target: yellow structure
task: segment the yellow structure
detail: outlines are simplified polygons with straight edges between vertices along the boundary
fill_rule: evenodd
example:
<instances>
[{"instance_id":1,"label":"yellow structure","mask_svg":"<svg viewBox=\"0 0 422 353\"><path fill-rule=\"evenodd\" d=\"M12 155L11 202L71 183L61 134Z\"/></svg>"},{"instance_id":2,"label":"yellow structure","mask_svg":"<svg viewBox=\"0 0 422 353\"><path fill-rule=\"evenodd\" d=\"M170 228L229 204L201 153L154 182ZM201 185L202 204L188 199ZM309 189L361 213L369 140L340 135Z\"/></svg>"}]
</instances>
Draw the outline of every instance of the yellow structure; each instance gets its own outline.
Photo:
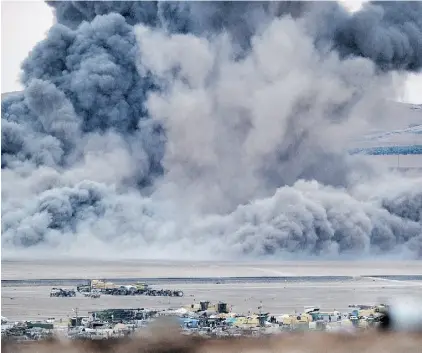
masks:
<instances>
[{"instance_id":1,"label":"yellow structure","mask_svg":"<svg viewBox=\"0 0 422 353\"><path fill-rule=\"evenodd\" d=\"M233 324L234 326L242 328L255 327L261 326L257 315L251 315L253 316L243 317L237 317Z\"/></svg>"},{"instance_id":2,"label":"yellow structure","mask_svg":"<svg viewBox=\"0 0 422 353\"><path fill-rule=\"evenodd\" d=\"M98 290L104 289L113 289L118 287L118 286L111 282L107 282L102 280L97 280L93 279L95 280L91 280L91 288L94 289L100 289Z\"/></svg>"},{"instance_id":3,"label":"yellow structure","mask_svg":"<svg viewBox=\"0 0 422 353\"><path fill-rule=\"evenodd\" d=\"M135 286L137 290L139 290L144 291L148 289L148 284L147 284L143 282L136 282Z\"/></svg>"},{"instance_id":4,"label":"yellow structure","mask_svg":"<svg viewBox=\"0 0 422 353\"><path fill-rule=\"evenodd\" d=\"M311 315L307 314L287 314L281 316L281 322L283 325L292 326L298 326L302 325L309 326L309 323L313 321Z\"/></svg>"},{"instance_id":5,"label":"yellow structure","mask_svg":"<svg viewBox=\"0 0 422 353\"><path fill-rule=\"evenodd\" d=\"M183 307L185 309L192 312L200 311L201 309L201 305L198 303L194 303Z\"/></svg>"},{"instance_id":6,"label":"yellow structure","mask_svg":"<svg viewBox=\"0 0 422 353\"><path fill-rule=\"evenodd\" d=\"M364 316L366 317L371 316L375 316L376 314L376 308L374 307L375 308L360 310L358 312L359 316Z\"/></svg>"}]
</instances>

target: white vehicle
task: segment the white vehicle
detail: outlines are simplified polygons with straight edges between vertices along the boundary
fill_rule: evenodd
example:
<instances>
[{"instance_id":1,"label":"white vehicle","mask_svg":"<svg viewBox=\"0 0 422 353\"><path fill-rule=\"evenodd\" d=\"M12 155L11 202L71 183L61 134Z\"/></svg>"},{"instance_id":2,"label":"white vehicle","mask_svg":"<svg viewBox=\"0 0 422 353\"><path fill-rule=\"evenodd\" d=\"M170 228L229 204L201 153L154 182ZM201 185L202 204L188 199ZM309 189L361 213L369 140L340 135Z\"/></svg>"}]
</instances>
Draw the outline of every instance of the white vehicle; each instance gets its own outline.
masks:
<instances>
[{"instance_id":1,"label":"white vehicle","mask_svg":"<svg viewBox=\"0 0 422 353\"><path fill-rule=\"evenodd\" d=\"M93 298L100 298L101 295L99 291L95 290L92 291L87 293L84 293L82 294L86 297Z\"/></svg>"},{"instance_id":2,"label":"white vehicle","mask_svg":"<svg viewBox=\"0 0 422 353\"><path fill-rule=\"evenodd\" d=\"M320 310L319 306L305 306L304 308L304 312L307 313L315 312L319 312Z\"/></svg>"}]
</instances>

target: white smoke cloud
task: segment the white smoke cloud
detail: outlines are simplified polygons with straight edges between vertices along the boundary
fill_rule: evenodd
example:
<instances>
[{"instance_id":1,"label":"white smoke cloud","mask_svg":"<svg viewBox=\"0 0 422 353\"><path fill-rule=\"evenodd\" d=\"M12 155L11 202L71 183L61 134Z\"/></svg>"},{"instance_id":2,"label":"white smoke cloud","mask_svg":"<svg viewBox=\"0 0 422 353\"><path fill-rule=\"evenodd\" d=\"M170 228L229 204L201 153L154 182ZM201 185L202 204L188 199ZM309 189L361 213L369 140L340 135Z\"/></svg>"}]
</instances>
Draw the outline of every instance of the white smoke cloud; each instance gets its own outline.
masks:
<instances>
[{"instance_id":1,"label":"white smoke cloud","mask_svg":"<svg viewBox=\"0 0 422 353\"><path fill-rule=\"evenodd\" d=\"M164 160L166 174L157 191L171 198L177 198L187 206L191 201L194 209L220 213L232 210L235 206L257 197L266 197L273 194L278 185L291 184L301 177L307 177L309 168L334 168L329 161L341 156L329 181L342 184L348 180L343 175L349 163L343 152L349 140L363 133L377 117L372 117L384 97L394 95L397 88L391 75L376 76L373 64L368 60L359 58L340 60L335 52L323 55L315 49L312 38L308 36L300 22L286 17L273 20L263 34L252 39L252 51L244 60L233 60L229 36L220 36L211 41L190 35L168 34L142 26L135 28L141 50L139 71L151 71L165 90L150 94L147 105L152 118L164 123L168 138ZM320 172L322 181L331 171Z\"/></svg>"}]
</instances>

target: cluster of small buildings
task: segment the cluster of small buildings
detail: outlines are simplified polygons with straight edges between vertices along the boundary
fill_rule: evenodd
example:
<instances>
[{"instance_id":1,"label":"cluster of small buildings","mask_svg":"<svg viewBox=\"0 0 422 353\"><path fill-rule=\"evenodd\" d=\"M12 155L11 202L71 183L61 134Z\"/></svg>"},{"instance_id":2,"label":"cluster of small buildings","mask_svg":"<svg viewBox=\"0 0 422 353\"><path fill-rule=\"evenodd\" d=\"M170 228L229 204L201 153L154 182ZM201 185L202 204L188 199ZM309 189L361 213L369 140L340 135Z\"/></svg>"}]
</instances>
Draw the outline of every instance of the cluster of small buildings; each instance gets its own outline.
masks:
<instances>
[{"instance_id":1,"label":"cluster of small buildings","mask_svg":"<svg viewBox=\"0 0 422 353\"><path fill-rule=\"evenodd\" d=\"M104 339L128 336L147 328L152 324L162 321L179 328L183 334L210 337L265 335L300 330L314 330L325 331L366 329L375 326L380 322L380 318L387 309L385 305L370 306L360 305L350 306L350 310L346 314L338 311L322 311L317 307L305 307L303 312L279 315L272 315L261 311L261 306L258 313L238 314L233 312L226 303L220 302L212 305L208 300L176 309L113 309L91 312L86 316L79 316L76 309L74 316L67 322L51 319L44 322L20 322L12 323L2 320L2 339L6 337L18 340L30 340L43 339L57 335L66 336L71 339Z\"/></svg>"},{"instance_id":2,"label":"cluster of small buildings","mask_svg":"<svg viewBox=\"0 0 422 353\"><path fill-rule=\"evenodd\" d=\"M1 319L1 335L2 341L5 339L11 339L17 341L32 341L43 340L51 338L54 336L54 319L43 321L26 321L10 322L7 318L3 317Z\"/></svg>"},{"instance_id":3,"label":"cluster of small buildings","mask_svg":"<svg viewBox=\"0 0 422 353\"><path fill-rule=\"evenodd\" d=\"M183 327L187 333L212 334L217 332L224 335L228 335L232 334L236 335L257 334L270 334L293 331L318 330L320 331L349 330L365 329L376 326L387 309L386 305L369 306L365 305L355 305L349 306L350 310L344 314L336 310L330 311L321 311L320 308L313 306L304 308L304 312L278 315L271 315L270 313L259 311L259 313L238 314L228 310L225 303L219 303L211 307L209 302L201 302L178 310Z\"/></svg>"}]
</instances>

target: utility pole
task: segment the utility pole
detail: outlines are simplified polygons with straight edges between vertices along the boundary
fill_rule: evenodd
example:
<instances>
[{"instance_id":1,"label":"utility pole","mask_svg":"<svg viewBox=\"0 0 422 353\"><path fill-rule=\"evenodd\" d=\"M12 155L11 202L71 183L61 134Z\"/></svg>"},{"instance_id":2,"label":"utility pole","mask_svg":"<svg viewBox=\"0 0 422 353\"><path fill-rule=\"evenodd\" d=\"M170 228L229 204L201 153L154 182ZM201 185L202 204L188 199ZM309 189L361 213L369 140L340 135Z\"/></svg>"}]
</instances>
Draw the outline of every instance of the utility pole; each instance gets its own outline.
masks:
<instances>
[{"instance_id":1,"label":"utility pole","mask_svg":"<svg viewBox=\"0 0 422 353\"><path fill-rule=\"evenodd\" d=\"M78 308L73 309L71 310L75 312L76 323L76 326L78 326Z\"/></svg>"},{"instance_id":2,"label":"utility pole","mask_svg":"<svg viewBox=\"0 0 422 353\"><path fill-rule=\"evenodd\" d=\"M259 326L261 327L265 326L263 324L262 309L262 301L261 299L260 304L258 307L259 311Z\"/></svg>"}]
</instances>

